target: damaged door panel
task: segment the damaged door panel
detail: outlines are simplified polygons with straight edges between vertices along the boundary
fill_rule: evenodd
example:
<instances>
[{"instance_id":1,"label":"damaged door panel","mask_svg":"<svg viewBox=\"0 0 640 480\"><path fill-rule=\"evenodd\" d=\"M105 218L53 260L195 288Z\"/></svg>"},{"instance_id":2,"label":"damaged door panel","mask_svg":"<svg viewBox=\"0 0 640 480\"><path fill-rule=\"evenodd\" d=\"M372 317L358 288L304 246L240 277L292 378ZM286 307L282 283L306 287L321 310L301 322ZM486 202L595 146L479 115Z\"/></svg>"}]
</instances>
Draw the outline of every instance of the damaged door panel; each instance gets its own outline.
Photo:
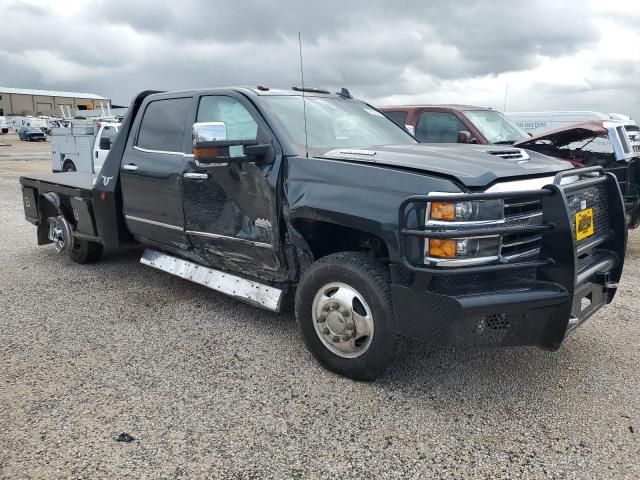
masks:
<instances>
[{"instance_id":1,"label":"damaged door panel","mask_svg":"<svg viewBox=\"0 0 640 480\"><path fill-rule=\"evenodd\" d=\"M274 280L283 277L283 267L279 251L280 239L278 234L279 222L275 187L278 173L274 166L276 151L271 150L257 162L233 161L220 163L204 164L193 158L188 158L188 168L183 181L183 202L186 232L192 245L208 263L221 268L239 269L250 275L260 275L264 272ZM275 140L252 107L242 96L220 95L204 95L199 98L194 123L224 122L227 141L240 141L270 144ZM242 155L241 151L234 152L230 146L230 155Z\"/></svg>"}]
</instances>

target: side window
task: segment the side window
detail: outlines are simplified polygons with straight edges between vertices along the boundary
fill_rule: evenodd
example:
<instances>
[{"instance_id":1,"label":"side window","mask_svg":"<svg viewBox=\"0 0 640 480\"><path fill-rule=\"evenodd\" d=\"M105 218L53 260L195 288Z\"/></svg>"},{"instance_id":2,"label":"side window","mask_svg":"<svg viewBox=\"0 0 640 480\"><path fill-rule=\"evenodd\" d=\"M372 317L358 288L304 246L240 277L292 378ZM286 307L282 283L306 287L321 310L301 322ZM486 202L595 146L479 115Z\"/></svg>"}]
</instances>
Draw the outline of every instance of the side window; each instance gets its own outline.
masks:
<instances>
[{"instance_id":1,"label":"side window","mask_svg":"<svg viewBox=\"0 0 640 480\"><path fill-rule=\"evenodd\" d=\"M463 123L452 113L444 112L423 112L419 118L416 130L416 137L420 142L433 143L457 143L457 131L467 130Z\"/></svg>"},{"instance_id":2,"label":"side window","mask_svg":"<svg viewBox=\"0 0 640 480\"><path fill-rule=\"evenodd\" d=\"M141 124L137 142L138 147L152 150L172 152L182 152L185 126L192 99L190 98L177 98L175 99L157 100L149 103L146 108Z\"/></svg>"},{"instance_id":3,"label":"side window","mask_svg":"<svg viewBox=\"0 0 640 480\"><path fill-rule=\"evenodd\" d=\"M388 117L392 120L399 125L403 127L406 125L407 113L408 112L400 111L386 111L385 114Z\"/></svg>"},{"instance_id":4,"label":"side window","mask_svg":"<svg viewBox=\"0 0 640 480\"><path fill-rule=\"evenodd\" d=\"M231 97L223 96L205 96L200 99L196 122L210 122L217 121L224 122L226 126L227 136L227 140L257 140L257 135L258 127L257 123L247 109L237 100Z\"/></svg>"}]
</instances>

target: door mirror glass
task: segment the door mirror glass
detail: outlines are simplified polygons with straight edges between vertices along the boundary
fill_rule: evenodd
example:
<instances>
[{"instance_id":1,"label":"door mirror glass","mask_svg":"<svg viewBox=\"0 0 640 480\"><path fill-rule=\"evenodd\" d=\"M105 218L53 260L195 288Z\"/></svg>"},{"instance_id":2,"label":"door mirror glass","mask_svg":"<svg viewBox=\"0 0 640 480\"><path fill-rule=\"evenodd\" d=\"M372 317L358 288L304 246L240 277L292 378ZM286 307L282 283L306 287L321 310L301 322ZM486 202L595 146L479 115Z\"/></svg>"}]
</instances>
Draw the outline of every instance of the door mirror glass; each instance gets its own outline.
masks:
<instances>
[{"instance_id":1,"label":"door mirror glass","mask_svg":"<svg viewBox=\"0 0 640 480\"><path fill-rule=\"evenodd\" d=\"M101 137L99 143L99 148L102 150L110 150L111 146L111 139L107 137Z\"/></svg>"},{"instance_id":2,"label":"door mirror glass","mask_svg":"<svg viewBox=\"0 0 640 480\"><path fill-rule=\"evenodd\" d=\"M213 122L201 122L193 124L192 133L193 143L194 147L199 143L206 142L223 141L227 141L227 131L225 122L215 121Z\"/></svg>"}]
</instances>

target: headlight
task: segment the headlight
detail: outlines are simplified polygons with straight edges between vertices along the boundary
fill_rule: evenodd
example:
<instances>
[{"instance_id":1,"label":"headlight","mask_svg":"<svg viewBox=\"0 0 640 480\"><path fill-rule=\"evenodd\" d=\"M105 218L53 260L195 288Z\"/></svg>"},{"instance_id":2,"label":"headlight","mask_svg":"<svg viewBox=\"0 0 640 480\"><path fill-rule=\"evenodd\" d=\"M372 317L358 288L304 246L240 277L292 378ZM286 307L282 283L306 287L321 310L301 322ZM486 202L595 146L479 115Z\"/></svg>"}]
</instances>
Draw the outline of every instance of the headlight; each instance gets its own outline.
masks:
<instances>
[{"instance_id":1,"label":"headlight","mask_svg":"<svg viewBox=\"0 0 640 480\"><path fill-rule=\"evenodd\" d=\"M478 201L446 202L441 201L431 202L427 220L454 222L472 222L497 221L502 219L504 210L502 200L480 200Z\"/></svg>"},{"instance_id":2,"label":"headlight","mask_svg":"<svg viewBox=\"0 0 640 480\"><path fill-rule=\"evenodd\" d=\"M451 239L429 239L425 246L426 252L426 256L436 259L464 259L498 257L499 241L499 236L492 236L490 237Z\"/></svg>"},{"instance_id":3,"label":"headlight","mask_svg":"<svg viewBox=\"0 0 640 480\"><path fill-rule=\"evenodd\" d=\"M465 237L465 230L472 229L476 230L484 226L500 224L504 222L504 206L502 200L473 200L452 202L444 201L433 201L428 204L425 221L426 225L436 231L459 232L459 238L445 239L426 238L424 247L425 263L436 263L443 266L461 264L475 264L488 263L499 259L500 241L500 235L475 236L471 237Z\"/></svg>"}]
</instances>

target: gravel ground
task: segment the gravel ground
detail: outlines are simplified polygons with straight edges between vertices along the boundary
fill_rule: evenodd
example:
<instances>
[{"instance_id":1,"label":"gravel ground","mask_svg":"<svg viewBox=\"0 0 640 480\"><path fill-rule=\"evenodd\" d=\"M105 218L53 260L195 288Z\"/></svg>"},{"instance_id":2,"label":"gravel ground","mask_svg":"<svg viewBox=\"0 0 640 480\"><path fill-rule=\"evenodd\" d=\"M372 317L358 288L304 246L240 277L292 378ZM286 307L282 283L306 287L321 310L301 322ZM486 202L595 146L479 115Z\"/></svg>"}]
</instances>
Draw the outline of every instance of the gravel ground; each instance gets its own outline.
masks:
<instances>
[{"instance_id":1,"label":"gravel ground","mask_svg":"<svg viewBox=\"0 0 640 480\"><path fill-rule=\"evenodd\" d=\"M632 232L622 287L615 301L572 335L557 353L532 348L479 350L430 349L409 341L387 376L372 384L351 382L323 370L303 347L291 313L276 315L253 308L201 287L140 265L136 252L107 255L99 265L80 266L54 253L52 246L36 247L35 228L24 221L16 175L0 174L0 478L434 478L445 479L474 478L640 478L640 385L639 353L640 232Z\"/></svg>"}]
</instances>

